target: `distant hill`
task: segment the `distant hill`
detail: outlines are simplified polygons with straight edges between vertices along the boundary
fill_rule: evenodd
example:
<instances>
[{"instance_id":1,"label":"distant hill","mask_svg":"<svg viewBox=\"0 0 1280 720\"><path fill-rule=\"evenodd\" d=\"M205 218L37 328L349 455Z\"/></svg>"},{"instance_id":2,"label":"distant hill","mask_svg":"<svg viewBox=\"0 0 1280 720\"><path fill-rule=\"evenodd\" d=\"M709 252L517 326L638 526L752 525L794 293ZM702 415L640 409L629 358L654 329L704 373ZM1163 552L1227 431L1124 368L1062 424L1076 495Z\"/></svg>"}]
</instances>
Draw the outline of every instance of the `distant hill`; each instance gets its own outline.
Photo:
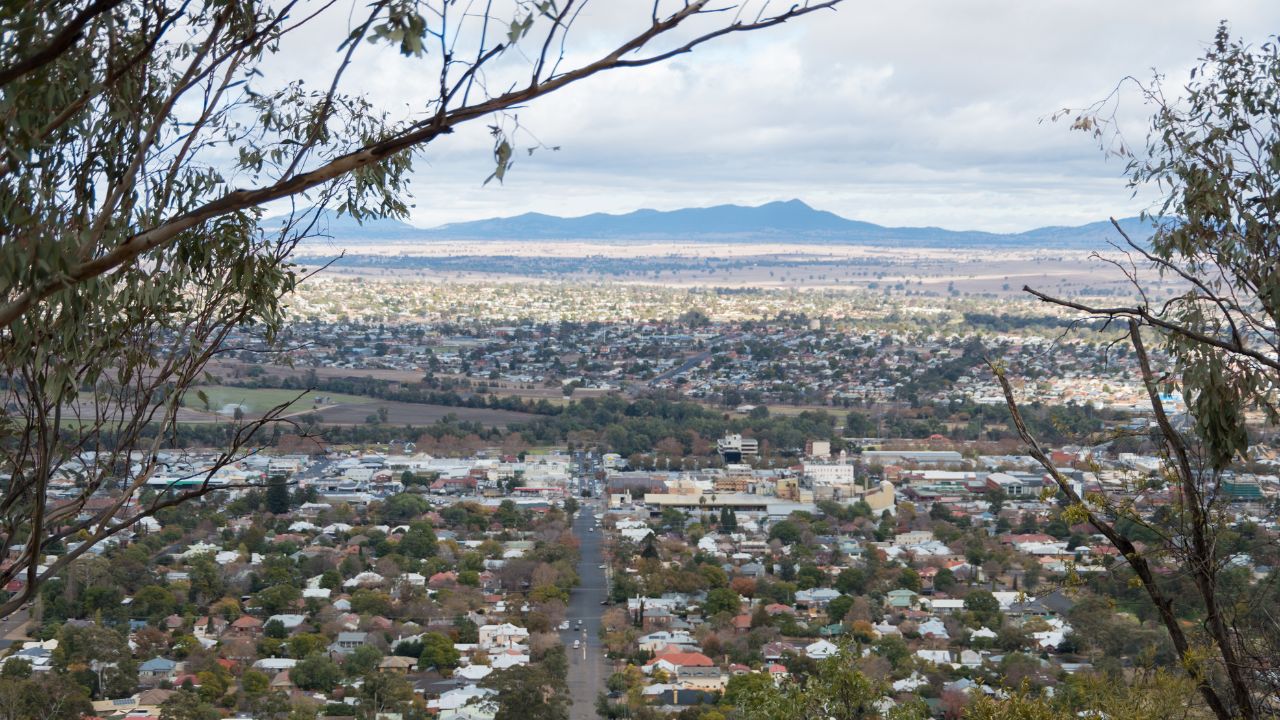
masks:
<instances>
[{"instance_id":1,"label":"distant hill","mask_svg":"<svg viewBox=\"0 0 1280 720\"><path fill-rule=\"evenodd\" d=\"M754 207L730 205L662 211L646 209L623 214L596 213L568 218L537 213L448 224L424 230L393 220L380 220L361 226L347 218L326 217L327 233L342 244L385 242L405 243L470 240L482 241L577 240L610 243L645 241L703 242L776 242L910 247L1103 248L1107 242L1121 240L1108 220L1074 227L1050 226L1012 234L949 230L935 227L889 227L845 218L830 212L815 209L799 200L773 202ZM1151 227L1137 218L1124 218L1120 223L1135 240L1147 240Z\"/></svg>"}]
</instances>

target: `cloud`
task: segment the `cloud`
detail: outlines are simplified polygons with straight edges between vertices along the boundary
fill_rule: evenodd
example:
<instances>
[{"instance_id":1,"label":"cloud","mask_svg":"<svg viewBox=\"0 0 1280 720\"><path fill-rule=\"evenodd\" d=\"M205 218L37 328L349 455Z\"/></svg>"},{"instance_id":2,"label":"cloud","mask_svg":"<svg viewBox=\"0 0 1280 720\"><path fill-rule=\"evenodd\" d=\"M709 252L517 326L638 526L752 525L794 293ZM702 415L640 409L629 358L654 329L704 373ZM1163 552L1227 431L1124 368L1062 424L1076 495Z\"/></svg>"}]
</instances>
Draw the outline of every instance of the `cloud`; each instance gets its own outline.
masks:
<instances>
[{"instance_id":1,"label":"cloud","mask_svg":"<svg viewBox=\"0 0 1280 720\"><path fill-rule=\"evenodd\" d=\"M1079 223L1136 212L1150 197L1130 198L1119 163L1105 159L1089 138L1043 119L1062 107L1078 107L1104 97L1127 74L1145 78L1157 66L1179 85L1223 17L1254 43L1264 39L1256 28L1277 28L1280 6L1270 3L1170 0L1117 3L1098 0L899 0L892 3L846 3L839 12L807 17L781 28L723 39L713 46L654 67L611 72L535 102L519 112L524 141L562 147L520 158L504 184L480 185L491 169L490 143L482 122L429 147L414 178L414 223L428 225L531 211L566 214L799 198L848 217L890 224L1009 231L1047 224ZM348 89L367 91L383 105L415 110L430 90L422 65L386 50L364 53L352 70ZM593 4L573 32L570 62L601 53L646 3L611 0ZM311 49L284 58L283 71L320 73L333 60ZM1125 103L1126 132L1141 133L1147 113L1134 103Z\"/></svg>"}]
</instances>

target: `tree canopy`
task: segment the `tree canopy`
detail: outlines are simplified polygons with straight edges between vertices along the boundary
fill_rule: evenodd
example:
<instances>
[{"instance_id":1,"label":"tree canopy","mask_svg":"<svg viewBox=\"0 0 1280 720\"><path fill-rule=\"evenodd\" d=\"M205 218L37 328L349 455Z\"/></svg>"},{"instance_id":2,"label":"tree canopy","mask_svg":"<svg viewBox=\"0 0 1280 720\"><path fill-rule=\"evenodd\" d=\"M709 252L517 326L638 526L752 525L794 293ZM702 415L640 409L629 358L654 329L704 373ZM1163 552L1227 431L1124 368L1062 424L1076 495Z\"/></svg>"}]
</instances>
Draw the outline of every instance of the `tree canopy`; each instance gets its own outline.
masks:
<instances>
[{"instance_id":1,"label":"tree canopy","mask_svg":"<svg viewBox=\"0 0 1280 720\"><path fill-rule=\"evenodd\" d=\"M1145 517L1128 502L1114 502L1103 492L1081 497L1054 466L1026 422L1003 370L995 365L1017 431L1069 501L1064 522L1092 524L1121 554L1151 603L1184 669L1214 715L1220 719L1261 717L1280 689L1278 678L1267 669L1280 650L1280 626L1260 607L1274 607L1279 590L1274 582L1261 582L1248 589L1230 588L1230 526L1226 485L1232 465L1247 458L1250 442L1245 414L1259 411L1269 432L1280 422L1274 398L1280 382L1280 157L1280 46L1274 38L1257 48L1232 38L1225 22L1179 95L1167 95L1159 79L1138 89L1154 111L1145 145L1136 150L1119 134L1113 97L1072 116L1072 126L1090 133L1111 150L1126 157L1133 188L1155 188L1163 200L1145 217L1155 228L1149 242L1131 237L1115 222L1124 256L1110 259L1130 280L1133 303L1100 306L1024 288L1040 300L1119 326L1134 357L1156 427L1163 474L1177 502L1161 517ZM1147 288L1152 275L1179 281L1183 289L1174 296L1156 299ZM1186 627L1174 604L1191 604L1200 623ZM1177 389L1186 400L1187 414L1177 419L1169 391ZM1176 565L1180 572L1164 578L1156 563ZM1186 593L1179 584L1185 571L1192 584ZM1133 540L1141 531L1143 548Z\"/></svg>"},{"instance_id":2,"label":"tree canopy","mask_svg":"<svg viewBox=\"0 0 1280 720\"><path fill-rule=\"evenodd\" d=\"M489 123L494 137L491 179L503 182L526 140L512 111L604 71L661 63L726 35L765 29L837 4L839 0L812 0L741 14L706 1L660 3L614 19L605 48L591 55L573 51L570 31L584 3L517 2L463 12L447 0L312 3L203 0L55 0L15 5L0 16L0 230L0 373L6 378L0 423L0 475L10 478L0 508L0 554L25 545L0 573L0 585L25 575L24 589L0 604L1 617L28 601L38 586L101 541L158 512L216 490L209 478L252 448L260 429L282 417L290 401L251 416L241 408L208 408L223 453L180 486L142 497L144 488L160 469L157 450L176 434L184 396L196 389L209 362L235 332L250 329L259 342L246 350L270 356L285 320L286 297L306 277L290 260L300 240L324 232L335 215L362 221L408 214L407 184L417 152L468 124ZM367 95L354 68L378 45L394 48L414 70L416 96L383 108ZM277 55L305 41L307 54L331 46L337 53L311 66L333 68L319 83L281 74ZM78 495L47 508L46 488L64 473L75 476ZM83 541L38 572L46 547L74 537ZM89 499L110 487L115 501L82 513ZM269 202L285 211L280 218L264 220Z\"/></svg>"}]
</instances>

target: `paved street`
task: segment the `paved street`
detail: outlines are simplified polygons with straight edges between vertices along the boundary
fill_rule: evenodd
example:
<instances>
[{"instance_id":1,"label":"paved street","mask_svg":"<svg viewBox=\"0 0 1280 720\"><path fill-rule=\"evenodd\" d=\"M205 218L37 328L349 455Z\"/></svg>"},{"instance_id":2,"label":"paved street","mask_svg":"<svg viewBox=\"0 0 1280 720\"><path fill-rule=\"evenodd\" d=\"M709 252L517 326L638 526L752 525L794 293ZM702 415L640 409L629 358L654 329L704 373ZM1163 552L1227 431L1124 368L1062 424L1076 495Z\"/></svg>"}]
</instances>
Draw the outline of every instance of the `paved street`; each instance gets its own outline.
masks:
<instances>
[{"instance_id":1,"label":"paved street","mask_svg":"<svg viewBox=\"0 0 1280 720\"><path fill-rule=\"evenodd\" d=\"M603 691L607 670L599 638L600 616L604 608L601 604L606 598L608 590L604 571L599 566L604 563L601 548L602 530L589 531L595 523L592 506L586 505L579 513L574 525L574 532L581 542L581 561L578 569L581 585L572 592L567 616L572 628L561 633L569 660L569 674L568 683L573 703L570 715L571 720L592 720L596 719L595 704L598 694ZM573 644L576 639L582 646L574 651ZM578 620L582 620L582 630L578 629Z\"/></svg>"},{"instance_id":2,"label":"paved street","mask_svg":"<svg viewBox=\"0 0 1280 720\"><path fill-rule=\"evenodd\" d=\"M2 621L0 621L0 650L4 650L16 643L20 643L29 639L26 635L27 624L30 618L29 611L25 608L20 608Z\"/></svg>"}]
</instances>

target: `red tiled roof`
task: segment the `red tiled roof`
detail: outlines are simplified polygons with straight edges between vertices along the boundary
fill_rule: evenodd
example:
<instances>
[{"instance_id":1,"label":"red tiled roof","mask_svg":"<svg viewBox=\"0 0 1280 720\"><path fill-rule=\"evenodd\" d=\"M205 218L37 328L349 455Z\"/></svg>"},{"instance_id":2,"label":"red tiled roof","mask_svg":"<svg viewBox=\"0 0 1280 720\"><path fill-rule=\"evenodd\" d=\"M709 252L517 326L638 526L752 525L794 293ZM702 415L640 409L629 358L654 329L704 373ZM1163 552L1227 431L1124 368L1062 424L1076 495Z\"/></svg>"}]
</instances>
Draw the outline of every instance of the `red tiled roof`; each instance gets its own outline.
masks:
<instances>
[{"instance_id":1,"label":"red tiled roof","mask_svg":"<svg viewBox=\"0 0 1280 720\"><path fill-rule=\"evenodd\" d=\"M645 665L649 666L660 661L664 661L677 667L712 667L715 663L708 657L702 653L694 652L675 652L659 655Z\"/></svg>"}]
</instances>

